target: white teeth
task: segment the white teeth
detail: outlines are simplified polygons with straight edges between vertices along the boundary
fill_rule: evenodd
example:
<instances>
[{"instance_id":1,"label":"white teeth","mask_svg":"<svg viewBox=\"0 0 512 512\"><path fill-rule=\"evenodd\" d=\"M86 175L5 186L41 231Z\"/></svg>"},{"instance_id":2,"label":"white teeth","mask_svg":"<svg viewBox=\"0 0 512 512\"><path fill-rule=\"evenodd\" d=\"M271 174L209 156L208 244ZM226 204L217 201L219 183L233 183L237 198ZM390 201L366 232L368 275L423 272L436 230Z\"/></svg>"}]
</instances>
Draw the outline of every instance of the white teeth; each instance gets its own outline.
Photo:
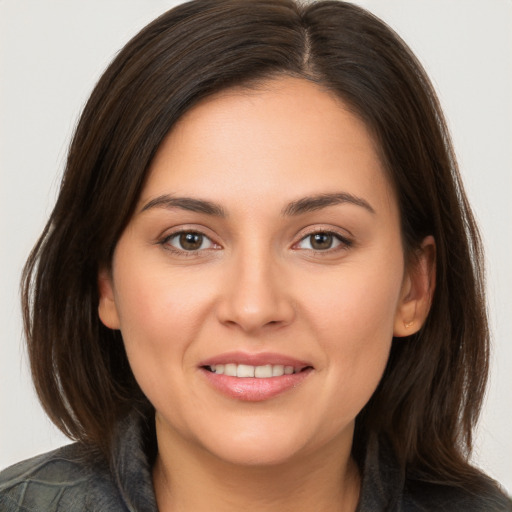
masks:
<instances>
[{"instance_id":1,"label":"white teeth","mask_svg":"<svg viewBox=\"0 0 512 512\"><path fill-rule=\"evenodd\" d=\"M259 366L255 367L254 376L260 378L268 378L273 376L272 367L272 365L266 365L264 366Z\"/></svg>"},{"instance_id":2,"label":"white teeth","mask_svg":"<svg viewBox=\"0 0 512 512\"><path fill-rule=\"evenodd\" d=\"M237 377L254 377L255 373L255 367L253 366L243 364L239 364L237 367Z\"/></svg>"},{"instance_id":3,"label":"white teeth","mask_svg":"<svg viewBox=\"0 0 512 512\"><path fill-rule=\"evenodd\" d=\"M235 364L225 364L224 369L224 374L230 376L237 376L237 365Z\"/></svg>"},{"instance_id":4,"label":"white teeth","mask_svg":"<svg viewBox=\"0 0 512 512\"><path fill-rule=\"evenodd\" d=\"M272 368L272 376L282 376L284 373L284 365L274 365Z\"/></svg>"},{"instance_id":5,"label":"white teeth","mask_svg":"<svg viewBox=\"0 0 512 512\"><path fill-rule=\"evenodd\" d=\"M294 366L274 365L267 364L269 365L256 366L241 364L227 363L229 364L219 364L210 366L211 371L217 374L224 374L228 376L232 376L242 378L252 377L263 378L278 377L284 375L289 375L294 373L298 373L300 369L295 370Z\"/></svg>"}]
</instances>

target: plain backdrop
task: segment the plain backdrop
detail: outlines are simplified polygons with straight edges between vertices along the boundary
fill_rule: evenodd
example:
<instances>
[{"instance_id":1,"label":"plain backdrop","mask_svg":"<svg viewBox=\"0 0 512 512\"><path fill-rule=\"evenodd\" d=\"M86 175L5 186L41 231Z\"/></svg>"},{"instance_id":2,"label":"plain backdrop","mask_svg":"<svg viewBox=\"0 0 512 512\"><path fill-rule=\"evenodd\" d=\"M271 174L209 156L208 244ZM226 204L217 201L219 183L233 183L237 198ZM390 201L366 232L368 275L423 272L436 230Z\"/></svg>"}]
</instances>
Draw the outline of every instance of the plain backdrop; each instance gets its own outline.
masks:
<instances>
[{"instance_id":1,"label":"plain backdrop","mask_svg":"<svg viewBox=\"0 0 512 512\"><path fill-rule=\"evenodd\" d=\"M24 351L18 290L21 268L54 203L70 137L82 107L102 71L127 40L152 19L179 2L166 0L0 0L0 327L0 469L17 461L69 442L46 418L33 392ZM493 341L492 376L475 449L474 461L512 493L512 269L512 0L361 0L356 2L368 8L392 26L415 51L433 80L448 119L467 191L480 224L487 251L489 300Z\"/></svg>"}]
</instances>

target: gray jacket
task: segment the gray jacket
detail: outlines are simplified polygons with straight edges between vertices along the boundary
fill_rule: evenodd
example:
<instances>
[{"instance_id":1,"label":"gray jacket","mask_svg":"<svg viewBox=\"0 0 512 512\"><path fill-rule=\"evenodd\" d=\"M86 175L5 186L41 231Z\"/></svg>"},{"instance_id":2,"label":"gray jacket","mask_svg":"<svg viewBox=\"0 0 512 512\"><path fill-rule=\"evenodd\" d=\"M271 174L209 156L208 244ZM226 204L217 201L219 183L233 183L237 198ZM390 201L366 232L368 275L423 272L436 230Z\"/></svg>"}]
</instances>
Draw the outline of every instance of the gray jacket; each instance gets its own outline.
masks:
<instances>
[{"instance_id":1,"label":"gray jacket","mask_svg":"<svg viewBox=\"0 0 512 512\"><path fill-rule=\"evenodd\" d=\"M148 425L133 415L120 424L113 449L113 464L111 469L106 461L98 456L92 456L91 451L82 445L75 443L17 464L0 473L0 512L92 512L97 511L120 512L158 512L151 477L151 463L148 459L148 447L144 441L148 436L143 434ZM512 501L490 484L488 493L476 495L448 486L429 484L403 476L390 452L375 442L368 446L364 467L360 501L357 512L415 512L426 511L473 512L512 511Z\"/></svg>"}]
</instances>

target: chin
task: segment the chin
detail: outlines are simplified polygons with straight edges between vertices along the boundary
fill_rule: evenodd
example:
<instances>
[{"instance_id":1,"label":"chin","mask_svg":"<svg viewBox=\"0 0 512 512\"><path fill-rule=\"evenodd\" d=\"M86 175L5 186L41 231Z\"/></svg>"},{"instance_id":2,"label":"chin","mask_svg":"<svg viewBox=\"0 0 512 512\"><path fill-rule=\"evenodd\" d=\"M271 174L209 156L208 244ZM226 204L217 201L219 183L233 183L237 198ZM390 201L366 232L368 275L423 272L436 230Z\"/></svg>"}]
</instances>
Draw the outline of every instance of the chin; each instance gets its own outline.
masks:
<instances>
[{"instance_id":1,"label":"chin","mask_svg":"<svg viewBox=\"0 0 512 512\"><path fill-rule=\"evenodd\" d=\"M261 417L256 421L244 421L234 423L228 426L223 424L221 428L209 428L208 435L202 438L196 438L196 442L203 446L210 454L218 459L230 464L242 466L266 467L283 465L293 462L297 462L303 458L309 458L316 452L320 452L332 442L336 443L337 432L331 431L325 431L305 422L292 421L282 422L268 416L264 421ZM333 445L330 449L335 449Z\"/></svg>"},{"instance_id":2,"label":"chin","mask_svg":"<svg viewBox=\"0 0 512 512\"><path fill-rule=\"evenodd\" d=\"M283 435L270 439L255 439L251 442L246 441L242 442L231 440L225 443L218 443L209 450L211 454L218 459L226 463L239 466L260 467L280 466L290 462L301 456L304 447L298 443L294 443L292 439L282 439Z\"/></svg>"}]
</instances>

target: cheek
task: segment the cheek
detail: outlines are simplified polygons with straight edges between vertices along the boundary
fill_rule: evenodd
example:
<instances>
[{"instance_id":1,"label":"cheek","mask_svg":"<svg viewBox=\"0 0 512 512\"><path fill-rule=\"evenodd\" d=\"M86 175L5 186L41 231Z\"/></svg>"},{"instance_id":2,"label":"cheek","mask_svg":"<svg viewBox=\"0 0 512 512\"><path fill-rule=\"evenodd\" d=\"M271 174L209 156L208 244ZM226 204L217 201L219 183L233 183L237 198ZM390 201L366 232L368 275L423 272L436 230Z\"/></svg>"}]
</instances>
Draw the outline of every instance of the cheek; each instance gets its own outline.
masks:
<instances>
[{"instance_id":1,"label":"cheek","mask_svg":"<svg viewBox=\"0 0 512 512\"><path fill-rule=\"evenodd\" d=\"M137 258L135 253L132 258L119 261L114 279L120 285L116 287L115 296L123 335L127 343L140 343L157 349L160 344L164 348L191 336L194 330L200 327L204 302L208 301L208 291L197 282L197 276L189 275L185 272L174 272L158 258L153 261L146 262L142 265L137 265Z\"/></svg>"},{"instance_id":2,"label":"cheek","mask_svg":"<svg viewBox=\"0 0 512 512\"><path fill-rule=\"evenodd\" d=\"M348 338L361 343L371 342L375 338L388 337L392 336L394 320L400 294L402 279L402 267L396 264L390 265L374 263L368 266L364 261L344 266L314 282L314 283L298 293L308 301L303 303L310 322L315 324L322 338L329 338L337 334L342 338Z\"/></svg>"},{"instance_id":3,"label":"cheek","mask_svg":"<svg viewBox=\"0 0 512 512\"><path fill-rule=\"evenodd\" d=\"M348 417L355 417L368 401L378 385L388 360L393 336L394 318L400 292L402 276L401 268L386 267L379 265L358 267L354 265L339 272L339 276L333 276L323 284L324 293L319 293L319 287L310 288L308 292L303 291L303 296L310 298L307 306L309 322L325 355L323 368L334 392L333 403L338 405Z\"/></svg>"},{"instance_id":4,"label":"cheek","mask_svg":"<svg viewBox=\"0 0 512 512\"><path fill-rule=\"evenodd\" d=\"M116 304L120 321L120 327L131 368L141 388L151 401L155 400L161 389L177 388L177 376L183 371L196 370L193 359L195 343L207 322L213 295L215 282L208 280L206 274L197 269L174 271L158 257L141 264L136 250L124 251L124 258L117 261L114 279L118 285L115 290Z\"/></svg>"}]
</instances>

